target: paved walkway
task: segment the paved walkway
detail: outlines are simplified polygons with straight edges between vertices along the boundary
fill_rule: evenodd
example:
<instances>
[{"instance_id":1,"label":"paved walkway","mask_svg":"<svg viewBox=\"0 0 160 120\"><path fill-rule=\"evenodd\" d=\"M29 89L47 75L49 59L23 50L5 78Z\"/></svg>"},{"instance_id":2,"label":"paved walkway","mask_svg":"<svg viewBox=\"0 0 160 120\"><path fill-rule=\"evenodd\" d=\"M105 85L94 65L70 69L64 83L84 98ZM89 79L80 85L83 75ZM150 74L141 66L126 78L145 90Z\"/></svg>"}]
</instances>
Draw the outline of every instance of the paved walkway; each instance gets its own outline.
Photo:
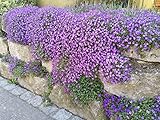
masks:
<instances>
[{"instance_id":1,"label":"paved walkway","mask_svg":"<svg viewBox=\"0 0 160 120\"><path fill-rule=\"evenodd\" d=\"M4 79L0 77L0 120L83 120L83 119L79 117L74 115L66 110L62 108L57 107L56 105L45 107L43 105L42 101L42 97L34 94L29 91L18 86L13 84L9 84L6 79Z\"/></svg>"}]
</instances>

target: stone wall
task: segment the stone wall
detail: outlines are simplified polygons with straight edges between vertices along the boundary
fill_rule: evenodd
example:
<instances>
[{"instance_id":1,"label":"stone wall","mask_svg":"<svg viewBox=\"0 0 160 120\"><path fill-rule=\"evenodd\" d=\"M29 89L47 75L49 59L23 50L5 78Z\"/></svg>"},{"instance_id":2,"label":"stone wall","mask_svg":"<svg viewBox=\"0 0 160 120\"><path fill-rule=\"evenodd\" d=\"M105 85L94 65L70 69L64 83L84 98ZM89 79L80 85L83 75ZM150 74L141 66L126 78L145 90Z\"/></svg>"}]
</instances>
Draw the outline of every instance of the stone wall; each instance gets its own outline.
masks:
<instances>
[{"instance_id":1,"label":"stone wall","mask_svg":"<svg viewBox=\"0 0 160 120\"><path fill-rule=\"evenodd\" d=\"M62 108L64 108L68 110L74 114L79 116L85 119L90 120L106 120L102 107L102 103L100 102L94 102L88 106L85 107L78 104L74 102L70 95L65 93L64 90L64 88L62 86L54 85L51 93L49 97L53 103ZM2 53L6 54L10 53L11 55L20 59L26 62L32 60L33 60L32 56L28 47L26 46L21 45L14 43L5 41L7 42L5 43L3 42L4 38L0 38L0 43L1 55ZM42 95L47 91L48 87L48 82L46 79L38 77L35 77L31 75L26 77L18 79L18 83L23 87L39 95ZM13 78L13 76L9 71L8 67L9 67L7 63L3 62L0 58L0 75L6 78L11 79ZM51 61L42 61L42 65L47 68L48 71L51 72L52 66L52 65ZM3 51L2 49L3 47Z\"/></svg>"},{"instance_id":2,"label":"stone wall","mask_svg":"<svg viewBox=\"0 0 160 120\"><path fill-rule=\"evenodd\" d=\"M159 94L160 92L160 53L159 49L155 49L150 52L145 52L143 58L133 51L130 51L124 54L131 58L132 58L133 70L131 74L131 80L128 82L121 84L117 84L115 85L107 83L104 83L105 89L109 92L113 94L119 95L126 96L133 99L138 99L144 97L152 97ZM88 120L105 120L106 118L103 111L102 104L101 102L94 102L90 104L91 105L85 107L78 104L74 102L70 95L65 93L63 87L61 86L55 85L49 97L53 103L54 103L59 106L67 109L76 115L78 115ZM28 47L14 43L10 42L7 42L4 38L0 38L0 53L3 54L10 54L24 61L27 61L34 60L32 56ZM29 76L24 78L18 79L19 84L29 90L37 94L42 95L43 95L46 90L47 92L47 84L48 84L46 79L38 77ZM3 62L0 58L0 72L1 76L6 77L4 78L12 79L13 77L8 68L8 64ZM42 65L46 67L49 72L51 72L52 68L52 62L50 61L42 61Z\"/></svg>"}]
</instances>

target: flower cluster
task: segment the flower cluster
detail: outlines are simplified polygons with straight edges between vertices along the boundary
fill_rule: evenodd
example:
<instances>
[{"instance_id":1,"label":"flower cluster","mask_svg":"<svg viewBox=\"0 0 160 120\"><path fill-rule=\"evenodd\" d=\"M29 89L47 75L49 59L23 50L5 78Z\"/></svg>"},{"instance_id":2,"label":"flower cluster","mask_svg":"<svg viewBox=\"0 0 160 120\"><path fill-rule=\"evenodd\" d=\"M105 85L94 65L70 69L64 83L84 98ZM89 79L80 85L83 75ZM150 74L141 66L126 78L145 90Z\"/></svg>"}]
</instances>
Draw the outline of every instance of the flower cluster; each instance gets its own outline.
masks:
<instances>
[{"instance_id":1,"label":"flower cluster","mask_svg":"<svg viewBox=\"0 0 160 120\"><path fill-rule=\"evenodd\" d=\"M6 17L5 21L12 21L7 23L7 30L8 38L24 44L29 44L32 50L33 54L37 59L52 60L53 66L52 73L52 77L58 82L62 84L69 84L78 80L82 74L88 77L94 77L95 68L96 69L101 79L106 82L115 83L124 82L130 79L131 66L129 58L123 56L123 50L129 50L130 47L134 46L137 51L149 50L153 47L160 48L160 15L156 13L144 10L127 10L123 9L113 10L109 9L105 10L92 8L87 11L79 13L75 13L67 9L58 8L52 7L45 7L41 8L33 7L26 7L22 8L15 9L16 13L11 11L6 14L13 16L18 16L19 18L15 17L11 18Z\"/></svg>"},{"instance_id":2,"label":"flower cluster","mask_svg":"<svg viewBox=\"0 0 160 120\"><path fill-rule=\"evenodd\" d=\"M158 101L159 96L158 96L154 98L143 98L139 100L132 100L125 97L119 96L114 95L106 93L104 96L103 106L105 111L106 116L110 118L114 118L118 120L129 120L133 119L138 120L158 120L160 118L159 109L159 99Z\"/></svg>"},{"instance_id":3,"label":"flower cluster","mask_svg":"<svg viewBox=\"0 0 160 120\"><path fill-rule=\"evenodd\" d=\"M37 4L37 0L1 0L0 7L0 17L1 15L0 20L0 37L6 37L6 35L4 31L2 30L3 22L1 16L2 18L3 14L6 14L4 13L16 7L20 7L28 5L36 5Z\"/></svg>"},{"instance_id":4,"label":"flower cluster","mask_svg":"<svg viewBox=\"0 0 160 120\"><path fill-rule=\"evenodd\" d=\"M26 34L28 28L29 20L28 21L29 16L34 14L34 10L35 12L38 8L39 7L27 6L23 8L16 8L11 10L6 14L4 16L4 27L7 33L7 38L11 41L26 45L28 45L28 36Z\"/></svg>"},{"instance_id":5,"label":"flower cluster","mask_svg":"<svg viewBox=\"0 0 160 120\"><path fill-rule=\"evenodd\" d=\"M23 70L24 70L26 75L33 74L34 76L38 76L43 77L47 75L47 71L46 68L42 67L41 62L37 61L30 61L26 63L25 64L23 68Z\"/></svg>"},{"instance_id":6,"label":"flower cluster","mask_svg":"<svg viewBox=\"0 0 160 120\"><path fill-rule=\"evenodd\" d=\"M100 100L100 96L98 95L101 95L103 91L103 85L100 80L96 78L95 79L89 78L84 77L86 76L81 76L80 80L78 82L70 84L69 87L69 89L71 93L73 96L74 100L75 100L83 104L83 105L88 104L93 101L98 100Z\"/></svg>"},{"instance_id":7,"label":"flower cluster","mask_svg":"<svg viewBox=\"0 0 160 120\"><path fill-rule=\"evenodd\" d=\"M159 120L160 118L160 96L156 96L155 98L155 102L152 108L151 107L151 112L152 110L154 120Z\"/></svg>"},{"instance_id":8,"label":"flower cluster","mask_svg":"<svg viewBox=\"0 0 160 120\"><path fill-rule=\"evenodd\" d=\"M115 10L115 13L119 14L115 16L117 18L112 18L116 20L111 20L110 24L111 30L110 32L112 33L110 37L113 39L119 49L122 49L127 50L131 47L134 46L136 51L148 51L152 49L153 48L160 48L160 25L159 27L160 21L160 15L157 13L153 11L143 10L129 10L131 11L125 10Z\"/></svg>"},{"instance_id":9,"label":"flower cluster","mask_svg":"<svg viewBox=\"0 0 160 120\"><path fill-rule=\"evenodd\" d=\"M108 93L106 93L104 94L103 107L105 111L106 116L110 118L112 117L119 118L119 113L125 113L125 117L129 116L130 115L131 117L132 111L132 110L134 106L132 105L134 101L132 100L130 100L124 97L120 96L112 95Z\"/></svg>"},{"instance_id":10,"label":"flower cluster","mask_svg":"<svg viewBox=\"0 0 160 120\"><path fill-rule=\"evenodd\" d=\"M2 60L5 62L9 63L9 69L10 73L12 73L14 77L18 78L20 77L24 77L31 74L35 76L46 77L46 76L48 73L46 69L47 68L42 67L41 63L38 61L31 61L27 62L27 63L22 61L15 57L9 56L11 55L5 55L7 56L3 56Z\"/></svg>"},{"instance_id":11,"label":"flower cluster","mask_svg":"<svg viewBox=\"0 0 160 120\"><path fill-rule=\"evenodd\" d=\"M5 55L7 56L3 56L2 61L9 63L9 72L13 74L16 78L21 76L22 78L24 75L24 70L23 69L25 62L22 61L15 57L9 56L11 55Z\"/></svg>"}]
</instances>

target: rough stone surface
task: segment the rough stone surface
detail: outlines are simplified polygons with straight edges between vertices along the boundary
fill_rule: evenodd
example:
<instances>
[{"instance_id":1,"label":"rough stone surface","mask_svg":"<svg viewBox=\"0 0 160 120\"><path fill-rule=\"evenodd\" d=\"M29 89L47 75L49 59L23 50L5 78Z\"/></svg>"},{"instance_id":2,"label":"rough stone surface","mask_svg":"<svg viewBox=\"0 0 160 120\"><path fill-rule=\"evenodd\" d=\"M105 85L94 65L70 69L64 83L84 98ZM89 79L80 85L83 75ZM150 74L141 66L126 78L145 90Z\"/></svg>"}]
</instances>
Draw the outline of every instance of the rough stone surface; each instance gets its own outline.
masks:
<instances>
[{"instance_id":1,"label":"rough stone surface","mask_svg":"<svg viewBox=\"0 0 160 120\"><path fill-rule=\"evenodd\" d=\"M63 87L59 86L54 86L52 92L50 96L51 101L55 104L59 106L67 109L72 112L72 113L88 120L105 120L106 118L103 113L103 112L102 108L101 103L94 103L88 106L84 106L86 107L79 105L81 104L76 104L70 96L71 95L66 94L63 89Z\"/></svg>"},{"instance_id":2,"label":"rough stone surface","mask_svg":"<svg viewBox=\"0 0 160 120\"><path fill-rule=\"evenodd\" d=\"M125 55L129 57L141 60L151 62L160 62L160 49L152 49L151 51L147 52L140 52L140 54L137 54L134 49L135 48L131 48L128 52L125 52Z\"/></svg>"},{"instance_id":3,"label":"rough stone surface","mask_svg":"<svg viewBox=\"0 0 160 120\"><path fill-rule=\"evenodd\" d=\"M26 77L22 79L23 78L18 79L18 83L22 86L28 89L37 94L41 95L45 94L44 93L47 89L47 80L43 78L31 76L28 76Z\"/></svg>"},{"instance_id":4,"label":"rough stone surface","mask_svg":"<svg viewBox=\"0 0 160 120\"><path fill-rule=\"evenodd\" d=\"M63 109L59 110L56 114L51 115L53 114L50 114L51 117L57 120L65 120L69 119L72 115L72 114Z\"/></svg>"},{"instance_id":5,"label":"rough stone surface","mask_svg":"<svg viewBox=\"0 0 160 120\"><path fill-rule=\"evenodd\" d=\"M15 43L8 41L9 50L11 55L11 56L16 57L19 59L21 59L21 60L26 62L29 61L34 60L32 56L28 46L26 46Z\"/></svg>"},{"instance_id":6,"label":"rough stone surface","mask_svg":"<svg viewBox=\"0 0 160 120\"><path fill-rule=\"evenodd\" d=\"M7 40L6 42L5 38L0 37L0 54L4 55L9 53L8 49Z\"/></svg>"},{"instance_id":7,"label":"rough stone surface","mask_svg":"<svg viewBox=\"0 0 160 120\"><path fill-rule=\"evenodd\" d=\"M139 99L143 97L152 97L156 95L159 95L160 91L160 64L153 64L144 63L140 64L134 64L134 70L132 74L131 79L130 81L122 84L117 84L115 85L107 83L104 83L105 87L105 91L106 90L111 93L118 95L126 96L133 99Z\"/></svg>"},{"instance_id":8,"label":"rough stone surface","mask_svg":"<svg viewBox=\"0 0 160 120\"><path fill-rule=\"evenodd\" d=\"M9 69L9 64L4 62L2 62L1 58L0 61L0 72L1 76L6 77L4 78L12 79L13 77L11 73L10 74L8 67Z\"/></svg>"},{"instance_id":9,"label":"rough stone surface","mask_svg":"<svg viewBox=\"0 0 160 120\"><path fill-rule=\"evenodd\" d=\"M46 68L48 71L49 72L53 71L52 70L52 61L42 61L42 66L46 67Z\"/></svg>"}]
</instances>

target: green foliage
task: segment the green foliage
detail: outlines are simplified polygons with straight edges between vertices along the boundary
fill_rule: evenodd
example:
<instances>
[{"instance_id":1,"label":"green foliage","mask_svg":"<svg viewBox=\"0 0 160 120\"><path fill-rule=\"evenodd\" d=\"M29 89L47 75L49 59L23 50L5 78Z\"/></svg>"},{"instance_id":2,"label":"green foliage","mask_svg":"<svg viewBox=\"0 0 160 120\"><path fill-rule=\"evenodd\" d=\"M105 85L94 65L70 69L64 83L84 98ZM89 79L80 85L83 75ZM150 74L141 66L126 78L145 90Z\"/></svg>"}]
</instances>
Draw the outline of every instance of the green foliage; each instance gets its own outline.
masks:
<instances>
[{"instance_id":1,"label":"green foliage","mask_svg":"<svg viewBox=\"0 0 160 120\"><path fill-rule=\"evenodd\" d=\"M103 88L103 86L102 82L97 78L93 79L85 77L86 76L81 76L80 80L78 82L74 83L73 82L70 86L69 84L69 88L71 92L71 95L72 93L74 99L79 101L81 104L86 105L93 101L97 100L101 100L100 99L99 95L102 94L104 86Z\"/></svg>"},{"instance_id":2,"label":"green foliage","mask_svg":"<svg viewBox=\"0 0 160 120\"><path fill-rule=\"evenodd\" d=\"M124 120L143 120L141 119L146 120L152 120L153 113L151 112L152 106L153 108L154 102L155 102L153 98L145 98L139 101L133 102L132 106L134 107L134 110L133 110L131 115L129 116L125 113L120 113L119 116Z\"/></svg>"},{"instance_id":3,"label":"green foliage","mask_svg":"<svg viewBox=\"0 0 160 120\"><path fill-rule=\"evenodd\" d=\"M146 120L151 120L153 115L151 111L150 111L152 106L154 105L154 99L152 98L145 98L142 102L138 102L140 101L136 102L134 106L136 106L138 108L137 112L136 112L132 115L132 119L131 120L143 119L142 118L142 117Z\"/></svg>"},{"instance_id":4,"label":"green foliage","mask_svg":"<svg viewBox=\"0 0 160 120\"><path fill-rule=\"evenodd\" d=\"M3 58L3 54L0 53L0 58Z\"/></svg>"},{"instance_id":5,"label":"green foliage","mask_svg":"<svg viewBox=\"0 0 160 120\"><path fill-rule=\"evenodd\" d=\"M21 63L19 64L14 68L12 74L15 76L13 77L19 78L20 77L24 77L24 70L23 72L24 65L25 64Z\"/></svg>"},{"instance_id":6,"label":"green foliage","mask_svg":"<svg viewBox=\"0 0 160 120\"><path fill-rule=\"evenodd\" d=\"M45 106L49 106L53 104L52 103L49 97L51 93L53 88L52 83L52 78L50 74L47 75L48 81L48 88L46 92L45 90L43 97L43 101Z\"/></svg>"},{"instance_id":7,"label":"green foliage","mask_svg":"<svg viewBox=\"0 0 160 120\"><path fill-rule=\"evenodd\" d=\"M8 83L13 84L19 85L18 84L18 82L16 78L14 78L10 80L9 79Z\"/></svg>"}]
</instances>

